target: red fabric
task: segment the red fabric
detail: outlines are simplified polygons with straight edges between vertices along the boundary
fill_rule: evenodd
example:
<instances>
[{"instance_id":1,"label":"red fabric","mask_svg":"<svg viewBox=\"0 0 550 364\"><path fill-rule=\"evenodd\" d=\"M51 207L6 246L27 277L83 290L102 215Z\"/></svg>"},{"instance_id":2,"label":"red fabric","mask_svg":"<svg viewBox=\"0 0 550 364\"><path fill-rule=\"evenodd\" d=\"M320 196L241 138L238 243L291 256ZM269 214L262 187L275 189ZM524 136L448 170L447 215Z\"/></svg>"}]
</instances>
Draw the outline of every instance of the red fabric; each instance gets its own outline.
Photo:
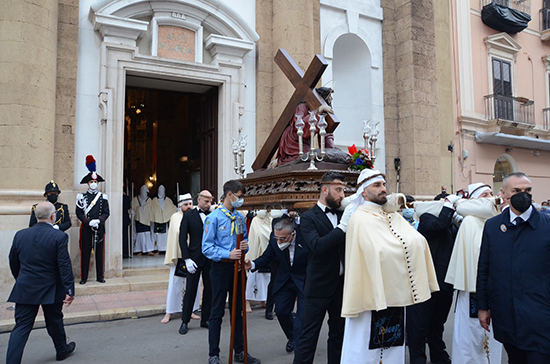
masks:
<instances>
[{"instance_id":1,"label":"red fabric","mask_svg":"<svg viewBox=\"0 0 550 364\"><path fill-rule=\"evenodd\" d=\"M86 157L86 165L92 163L96 161L93 156L94 155L89 155L87 156Z\"/></svg>"}]
</instances>

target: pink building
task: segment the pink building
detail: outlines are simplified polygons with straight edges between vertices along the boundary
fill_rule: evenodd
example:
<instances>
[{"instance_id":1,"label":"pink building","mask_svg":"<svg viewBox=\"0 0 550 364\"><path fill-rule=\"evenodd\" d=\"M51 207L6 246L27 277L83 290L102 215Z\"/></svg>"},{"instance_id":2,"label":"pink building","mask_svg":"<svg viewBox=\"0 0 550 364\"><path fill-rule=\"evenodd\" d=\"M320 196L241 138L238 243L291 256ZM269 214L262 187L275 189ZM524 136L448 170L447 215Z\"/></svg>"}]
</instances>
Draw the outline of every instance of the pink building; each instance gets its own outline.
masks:
<instances>
[{"instance_id":1,"label":"pink building","mask_svg":"<svg viewBox=\"0 0 550 364\"><path fill-rule=\"evenodd\" d=\"M451 0L452 79L453 83L453 116L455 128L454 165L455 189L461 189L474 182L483 182L493 186L495 190L500 189L503 176L514 171L525 172L531 177L534 189L534 200L539 203L550 198L550 86L550 0Z\"/></svg>"}]
</instances>

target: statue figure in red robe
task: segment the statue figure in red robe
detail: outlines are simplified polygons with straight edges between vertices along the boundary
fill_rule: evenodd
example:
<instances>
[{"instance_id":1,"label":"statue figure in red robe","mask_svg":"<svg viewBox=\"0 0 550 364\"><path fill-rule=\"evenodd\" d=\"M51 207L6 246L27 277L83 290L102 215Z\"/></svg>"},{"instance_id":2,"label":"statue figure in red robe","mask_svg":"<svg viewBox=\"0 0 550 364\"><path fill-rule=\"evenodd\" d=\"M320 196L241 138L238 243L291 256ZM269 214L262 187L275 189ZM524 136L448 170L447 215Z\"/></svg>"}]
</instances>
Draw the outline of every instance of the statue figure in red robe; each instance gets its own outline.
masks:
<instances>
[{"instance_id":1,"label":"statue figure in red robe","mask_svg":"<svg viewBox=\"0 0 550 364\"><path fill-rule=\"evenodd\" d=\"M298 119L295 115L302 115L302 119L305 124L303 131L303 150L304 154L308 153L310 149L311 136L308 122L310 118L309 109L303 100L297 107L290 123L284 131L281 137L277 155L278 165L282 165L295 160L299 157L299 144L296 126L296 122ZM325 101L329 106L322 106L316 111L315 115L318 121L319 119L319 113L333 113L331 106L333 89L326 87L321 87L316 89L318 93ZM333 133L327 133L325 139L325 148L334 148L334 137Z\"/></svg>"}]
</instances>

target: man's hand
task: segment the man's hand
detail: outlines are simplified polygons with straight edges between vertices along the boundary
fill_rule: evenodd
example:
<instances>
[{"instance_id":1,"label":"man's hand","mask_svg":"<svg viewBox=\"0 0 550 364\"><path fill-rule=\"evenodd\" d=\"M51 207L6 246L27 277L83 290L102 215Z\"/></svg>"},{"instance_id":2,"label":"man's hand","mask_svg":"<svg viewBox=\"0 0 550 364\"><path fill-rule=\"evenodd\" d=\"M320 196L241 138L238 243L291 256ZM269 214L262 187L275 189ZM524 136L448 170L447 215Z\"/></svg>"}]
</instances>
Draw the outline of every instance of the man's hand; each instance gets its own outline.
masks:
<instances>
[{"instance_id":1,"label":"man's hand","mask_svg":"<svg viewBox=\"0 0 550 364\"><path fill-rule=\"evenodd\" d=\"M239 249L235 249L230 252L230 259L233 260L240 260L242 253L243 252Z\"/></svg>"},{"instance_id":2,"label":"man's hand","mask_svg":"<svg viewBox=\"0 0 550 364\"><path fill-rule=\"evenodd\" d=\"M252 268L252 264L250 260L246 259L245 262L245 268L246 270L250 270Z\"/></svg>"},{"instance_id":3,"label":"man's hand","mask_svg":"<svg viewBox=\"0 0 550 364\"><path fill-rule=\"evenodd\" d=\"M74 300L74 296L69 296L67 293L66 296L64 300L63 301L64 304L66 304L66 307L69 307Z\"/></svg>"},{"instance_id":4,"label":"man's hand","mask_svg":"<svg viewBox=\"0 0 550 364\"><path fill-rule=\"evenodd\" d=\"M59 230L59 226L57 225L53 225L53 228L57 230Z\"/></svg>"},{"instance_id":5,"label":"man's hand","mask_svg":"<svg viewBox=\"0 0 550 364\"><path fill-rule=\"evenodd\" d=\"M195 262L192 259L188 258L186 260L185 258L185 263L187 271L191 274L194 274L196 271L197 266Z\"/></svg>"},{"instance_id":6,"label":"man's hand","mask_svg":"<svg viewBox=\"0 0 550 364\"><path fill-rule=\"evenodd\" d=\"M491 317L490 311L486 310L478 310L478 318L482 327L486 330L490 332L490 328L489 328Z\"/></svg>"},{"instance_id":7,"label":"man's hand","mask_svg":"<svg viewBox=\"0 0 550 364\"><path fill-rule=\"evenodd\" d=\"M248 244L246 240L242 240L244 241L241 241L240 245L240 249L244 251L246 251L248 248Z\"/></svg>"}]
</instances>

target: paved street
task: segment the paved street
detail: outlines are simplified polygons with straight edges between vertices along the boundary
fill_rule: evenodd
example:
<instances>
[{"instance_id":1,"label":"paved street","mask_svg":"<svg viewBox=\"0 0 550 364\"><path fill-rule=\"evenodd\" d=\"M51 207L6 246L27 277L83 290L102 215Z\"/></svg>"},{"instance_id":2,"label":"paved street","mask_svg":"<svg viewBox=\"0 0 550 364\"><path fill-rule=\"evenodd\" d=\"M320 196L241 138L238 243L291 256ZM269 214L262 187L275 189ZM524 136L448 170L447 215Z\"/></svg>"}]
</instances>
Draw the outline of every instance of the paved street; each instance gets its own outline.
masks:
<instances>
[{"instance_id":1,"label":"paved street","mask_svg":"<svg viewBox=\"0 0 550 364\"><path fill-rule=\"evenodd\" d=\"M160 324L161 315L144 318L71 325L66 327L67 335L78 344L74 355L66 360L67 363L115 363L119 364L160 363L202 364L208 361L207 329L199 328L199 321L192 320L188 334L182 336L177 333L181 321L177 318L166 325ZM285 352L284 348L286 341L276 319L270 322L263 317L264 309L256 309L248 316L249 340L249 349L251 354L261 359L263 364L291 364L293 356ZM33 330L25 350L23 363L42 364L55 362L55 352L51 341L45 329ZM229 342L229 318L226 314L222 335L221 358L223 363L227 363ZM315 363L326 363L326 344L327 332L325 324L317 351ZM453 316L451 312L446 330L445 339L450 350ZM0 334L0 356L5 355L9 333ZM504 355L502 363L506 363L508 358Z\"/></svg>"}]
</instances>

